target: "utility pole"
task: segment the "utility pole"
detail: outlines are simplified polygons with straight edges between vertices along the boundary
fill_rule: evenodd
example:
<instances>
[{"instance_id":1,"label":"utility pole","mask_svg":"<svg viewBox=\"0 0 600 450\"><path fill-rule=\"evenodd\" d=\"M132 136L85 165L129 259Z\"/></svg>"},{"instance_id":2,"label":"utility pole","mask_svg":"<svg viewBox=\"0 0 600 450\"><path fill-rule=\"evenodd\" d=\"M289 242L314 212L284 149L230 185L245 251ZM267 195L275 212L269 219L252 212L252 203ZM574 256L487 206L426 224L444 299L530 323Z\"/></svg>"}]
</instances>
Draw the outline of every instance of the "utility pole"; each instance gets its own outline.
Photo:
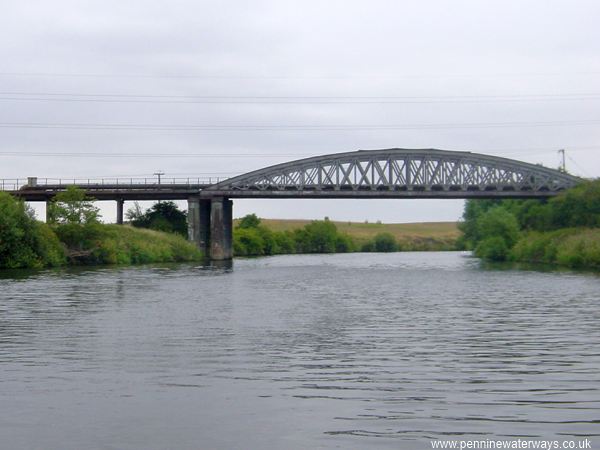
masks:
<instances>
[{"instance_id":1,"label":"utility pole","mask_svg":"<svg viewBox=\"0 0 600 450\"><path fill-rule=\"evenodd\" d=\"M160 190L161 186L161 176L166 174L161 170L159 170L153 174L158 177L158 190ZM157 203L161 203L159 199L157 202Z\"/></svg>"},{"instance_id":2,"label":"utility pole","mask_svg":"<svg viewBox=\"0 0 600 450\"><path fill-rule=\"evenodd\" d=\"M562 155L562 158L561 163L559 167L559 171L565 173L566 173L565 151L565 150L566 149L562 149L558 150L558 153Z\"/></svg>"},{"instance_id":3,"label":"utility pole","mask_svg":"<svg viewBox=\"0 0 600 450\"><path fill-rule=\"evenodd\" d=\"M166 174L162 171L160 170L154 173L158 178L158 185L160 189L161 181L161 176Z\"/></svg>"}]
</instances>

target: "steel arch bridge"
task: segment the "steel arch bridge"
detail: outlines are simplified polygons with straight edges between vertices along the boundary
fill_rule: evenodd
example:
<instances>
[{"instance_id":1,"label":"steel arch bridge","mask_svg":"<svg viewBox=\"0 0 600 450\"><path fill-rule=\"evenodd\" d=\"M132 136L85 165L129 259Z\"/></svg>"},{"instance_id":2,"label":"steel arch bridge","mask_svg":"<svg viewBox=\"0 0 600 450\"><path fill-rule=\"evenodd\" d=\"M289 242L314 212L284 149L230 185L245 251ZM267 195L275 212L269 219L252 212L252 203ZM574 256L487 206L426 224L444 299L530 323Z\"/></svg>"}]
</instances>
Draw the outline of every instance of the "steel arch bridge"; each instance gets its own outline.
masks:
<instances>
[{"instance_id":1,"label":"steel arch bridge","mask_svg":"<svg viewBox=\"0 0 600 450\"><path fill-rule=\"evenodd\" d=\"M271 166L229 179L206 188L201 193L201 197L258 198L537 198L550 197L583 181L579 178L554 169L510 159L476 153L430 149L407 149L394 148L379 150L364 150L313 157Z\"/></svg>"}]
</instances>

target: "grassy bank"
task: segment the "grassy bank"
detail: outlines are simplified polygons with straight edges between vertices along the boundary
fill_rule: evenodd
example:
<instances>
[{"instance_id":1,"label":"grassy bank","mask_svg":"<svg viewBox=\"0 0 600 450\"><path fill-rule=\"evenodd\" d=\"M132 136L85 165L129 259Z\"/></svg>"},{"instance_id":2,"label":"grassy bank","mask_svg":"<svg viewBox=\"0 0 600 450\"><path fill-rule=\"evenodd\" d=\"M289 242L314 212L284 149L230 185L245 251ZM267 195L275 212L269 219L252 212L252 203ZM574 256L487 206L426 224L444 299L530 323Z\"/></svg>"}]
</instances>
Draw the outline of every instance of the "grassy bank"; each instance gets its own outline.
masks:
<instances>
[{"instance_id":1,"label":"grassy bank","mask_svg":"<svg viewBox=\"0 0 600 450\"><path fill-rule=\"evenodd\" d=\"M24 202L17 200L6 193L0 192L0 269L33 268L54 267L66 265L117 264L129 264L188 261L200 260L203 256L195 246L179 235L121 225L103 224L99 223L97 209L83 191L76 189L69 189L65 192L57 195L56 199L50 206L51 225L36 220L33 212Z\"/></svg>"},{"instance_id":2,"label":"grassy bank","mask_svg":"<svg viewBox=\"0 0 600 450\"><path fill-rule=\"evenodd\" d=\"M393 236L401 249L406 251L437 250L454 250L457 239L462 235L457 222L433 222L411 223L393 223L389 224L379 223L372 223L332 221L338 231L350 237L358 249L375 238L379 234L385 233ZM308 220L261 219L261 223L272 231L281 232L299 230L312 222Z\"/></svg>"},{"instance_id":3,"label":"grassy bank","mask_svg":"<svg viewBox=\"0 0 600 450\"><path fill-rule=\"evenodd\" d=\"M62 225L55 228L56 235L65 248L65 255L69 263L74 265L89 264L136 264L162 262L196 261L201 259L203 255L194 245L178 235L124 225L104 224L84 225Z\"/></svg>"},{"instance_id":4,"label":"grassy bank","mask_svg":"<svg viewBox=\"0 0 600 450\"><path fill-rule=\"evenodd\" d=\"M533 232L525 233L516 243L509 253L509 260L523 262L553 264L574 268L600 269L600 228L569 228L548 232Z\"/></svg>"}]
</instances>

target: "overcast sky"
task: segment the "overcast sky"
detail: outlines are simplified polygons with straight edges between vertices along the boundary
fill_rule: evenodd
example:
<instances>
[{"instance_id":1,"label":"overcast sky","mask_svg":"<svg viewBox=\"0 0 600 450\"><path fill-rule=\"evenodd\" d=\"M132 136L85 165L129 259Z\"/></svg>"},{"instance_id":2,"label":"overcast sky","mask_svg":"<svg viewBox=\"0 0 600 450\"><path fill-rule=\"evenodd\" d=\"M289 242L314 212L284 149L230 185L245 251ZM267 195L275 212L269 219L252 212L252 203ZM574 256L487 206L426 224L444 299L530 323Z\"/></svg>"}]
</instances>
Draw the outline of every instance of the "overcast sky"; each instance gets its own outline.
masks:
<instances>
[{"instance_id":1,"label":"overcast sky","mask_svg":"<svg viewBox=\"0 0 600 450\"><path fill-rule=\"evenodd\" d=\"M600 168L600 2L591 0L411 1L163 1L2 1L0 26L0 178L36 176L43 178L148 177L160 169L169 177L223 177L298 158L361 149L430 147L486 153L557 167L559 148L567 149L567 169L578 176L598 177ZM462 214L462 200L234 201L236 217L253 211L264 217L293 218L323 218L396 222L455 220ZM289 125L355 126L348 130L289 130ZM365 127L395 124L403 129L380 131ZM114 219L114 204L103 208L107 222ZM219 130L209 128L224 125L251 128ZM271 127L259 131L251 126Z\"/></svg>"}]
</instances>

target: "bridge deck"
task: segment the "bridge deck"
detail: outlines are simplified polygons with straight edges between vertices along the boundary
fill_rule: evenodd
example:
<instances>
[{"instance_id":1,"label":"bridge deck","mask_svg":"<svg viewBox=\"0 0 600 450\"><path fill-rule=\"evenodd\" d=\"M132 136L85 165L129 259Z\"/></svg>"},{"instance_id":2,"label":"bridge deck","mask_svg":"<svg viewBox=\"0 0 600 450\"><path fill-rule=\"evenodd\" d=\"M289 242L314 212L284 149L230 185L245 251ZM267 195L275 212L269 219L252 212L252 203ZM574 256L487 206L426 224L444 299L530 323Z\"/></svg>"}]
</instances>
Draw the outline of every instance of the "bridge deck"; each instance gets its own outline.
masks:
<instances>
[{"instance_id":1,"label":"bridge deck","mask_svg":"<svg viewBox=\"0 0 600 450\"><path fill-rule=\"evenodd\" d=\"M217 197L236 198L290 199L294 198L315 199L466 199L470 198L487 199L501 198L508 199L519 199L548 198L558 195L559 191L532 191L488 190L362 190L305 190L225 190L212 189L200 191L200 196L206 198Z\"/></svg>"},{"instance_id":2,"label":"bridge deck","mask_svg":"<svg viewBox=\"0 0 600 450\"><path fill-rule=\"evenodd\" d=\"M193 196L197 196L202 189L206 188L209 184L173 185L154 185L139 186L115 185L107 185L94 187L83 185L72 185L85 190L86 194L98 200L120 200L131 201L154 200L185 200ZM47 185L49 186L30 187L20 188L22 189L7 192L26 201L47 201L52 199L56 194L65 190L68 185L55 186Z\"/></svg>"},{"instance_id":3,"label":"bridge deck","mask_svg":"<svg viewBox=\"0 0 600 450\"><path fill-rule=\"evenodd\" d=\"M85 180L67 180L69 181L43 179L42 182L35 181L33 186L25 179L0 180L0 190L11 194L26 201L49 201L58 193L63 191L72 186L85 190L88 195L99 200L123 200L127 201L140 200L185 200L192 196L198 195L199 191L209 186L218 179L209 179L191 178L179 179L175 178L164 180L159 184L156 179L148 178L130 178L126 179L112 178L111 179Z\"/></svg>"}]
</instances>

